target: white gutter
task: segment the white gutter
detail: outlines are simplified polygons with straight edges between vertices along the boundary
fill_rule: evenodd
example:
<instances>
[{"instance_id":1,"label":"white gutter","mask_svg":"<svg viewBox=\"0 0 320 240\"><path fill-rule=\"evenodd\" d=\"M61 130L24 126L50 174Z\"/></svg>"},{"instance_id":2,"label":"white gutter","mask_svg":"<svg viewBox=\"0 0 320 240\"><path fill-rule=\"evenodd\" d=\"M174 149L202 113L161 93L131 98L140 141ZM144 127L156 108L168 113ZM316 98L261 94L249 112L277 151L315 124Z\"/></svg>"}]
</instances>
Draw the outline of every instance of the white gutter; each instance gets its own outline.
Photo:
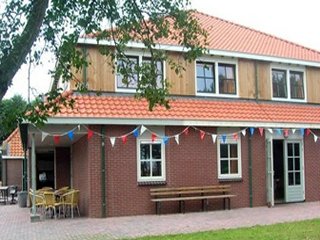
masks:
<instances>
[{"instance_id":1,"label":"white gutter","mask_svg":"<svg viewBox=\"0 0 320 240\"><path fill-rule=\"evenodd\" d=\"M252 127L275 128L287 128L292 129L303 128L320 129L320 119L318 123L298 123L276 122L261 122L235 121L197 120L186 120L146 119L140 119L102 118L66 118L57 117L48 119L46 124L55 124L59 125L68 124L98 125L145 125L168 126L192 126L215 127Z\"/></svg>"},{"instance_id":2,"label":"white gutter","mask_svg":"<svg viewBox=\"0 0 320 240\"><path fill-rule=\"evenodd\" d=\"M309 61L296 59L285 58L273 56L261 55L229 51L209 49L208 55L214 55L227 57L240 58L258 60L279 63L293 64L300 65L316 67L320 67L320 62ZM103 40L99 41L99 44L95 38L79 38L78 43L81 44L98 45L104 45L115 46L115 41ZM157 44L155 48L161 50L173 51L178 52L186 52L188 49L184 47L180 46L173 45ZM147 49L143 43L130 41L127 45L128 48L134 48Z\"/></svg>"},{"instance_id":3,"label":"white gutter","mask_svg":"<svg viewBox=\"0 0 320 240\"><path fill-rule=\"evenodd\" d=\"M5 160L20 160L25 158L22 156L4 156L6 155L2 156L2 159Z\"/></svg>"}]
</instances>

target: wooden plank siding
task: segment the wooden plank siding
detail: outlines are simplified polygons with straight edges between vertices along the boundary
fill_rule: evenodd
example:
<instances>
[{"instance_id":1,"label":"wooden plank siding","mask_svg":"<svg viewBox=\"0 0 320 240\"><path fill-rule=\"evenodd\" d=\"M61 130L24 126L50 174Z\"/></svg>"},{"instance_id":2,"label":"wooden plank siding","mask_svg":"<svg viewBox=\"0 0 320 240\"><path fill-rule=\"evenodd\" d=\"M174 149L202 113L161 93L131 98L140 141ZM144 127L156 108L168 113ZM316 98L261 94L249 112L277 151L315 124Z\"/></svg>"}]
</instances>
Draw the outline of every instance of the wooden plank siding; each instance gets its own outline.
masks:
<instances>
[{"instance_id":1,"label":"wooden plank siding","mask_svg":"<svg viewBox=\"0 0 320 240\"><path fill-rule=\"evenodd\" d=\"M320 103L320 96L319 92L320 88L320 69L318 68L307 67L306 70L306 88L307 102L312 103Z\"/></svg>"},{"instance_id":2,"label":"wooden plank siding","mask_svg":"<svg viewBox=\"0 0 320 240\"><path fill-rule=\"evenodd\" d=\"M177 75L174 70L173 68L172 70L167 60L166 64L166 77L171 86L170 90L170 94L175 95L191 95L195 96L195 63L193 62L189 63L185 61L181 55L182 54L176 53L168 53L168 57L173 61L182 65L185 69L185 71L182 71L182 74Z\"/></svg>"},{"instance_id":3,"label":"wooden plank siding","mask_svg":"<svg viewBox=\"0 0 320 240\"><path fill-rule=\"evenodd\" d=\"M238 64L238 72L239 82L238 80L239 86L239 96L242 98L246 98L251 99L256 97L255 90L256 86L255 81L255 70L254 61L250 60L243 59L239 59Z\"/></svg>"},{"instance_id":4,"label":"wooden plank siding","mask_svg":"<svg viewBox=\"0 0 320 240\"><path fill-rule=\"evenodd\" d=\"M258 82L258 98L261 100L271 100L272 96L271 85L271 74L270 63L266 62L257 62L257 66Z\"/></svg>"}]
</instances>

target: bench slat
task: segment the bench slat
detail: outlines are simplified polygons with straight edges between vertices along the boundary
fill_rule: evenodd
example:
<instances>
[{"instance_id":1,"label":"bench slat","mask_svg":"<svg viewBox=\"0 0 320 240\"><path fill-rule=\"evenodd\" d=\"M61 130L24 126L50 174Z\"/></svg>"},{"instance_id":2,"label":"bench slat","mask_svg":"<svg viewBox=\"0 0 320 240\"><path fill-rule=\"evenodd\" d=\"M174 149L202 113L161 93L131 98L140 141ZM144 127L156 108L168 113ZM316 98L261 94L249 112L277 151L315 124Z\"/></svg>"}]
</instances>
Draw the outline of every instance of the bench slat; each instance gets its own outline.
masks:
<instances>
[{"instance_id":1,"label":"bench slat","mask_svg":"<svg viewBox=\"0 0 320 240\"><path fill-rule=\"evenodd\" d=\"M163 192L154 192L149 194L152 196L160 196L173 195L177 195L198 194L221 193L231 192L230 191L230 189L217 189L209 190L211 189L205 190L196 190L196 189L191 191L183 190L179 191L175 191L169 192L171 191Z\"/></svg>"},{"instance_id":2,"label":"bench slat","mask_svg":"<svg viewBox=\"0 0 320 240\"><path fill-rule=\"evenodd\" d=\"M189 187L183 187L165 188L154 188L150 189L150 192L155 192L172 191L188 190L205 189L216 189L227 188L231 188L231 185L211 185L207 186L201 186L195 187L197 186Z\"/></svg>"},{"instance_id":3,"label":"bench slat","mask_svg":"<svg viewBox=\"0 0 320 240\"><path fill-rule=\"evenodd\" d=\"M214 199L229 198L237 196L235 195L230 194L228 195L214 195L202 196L184 197L166 198L159 198L151 199L151 201L155 202L172 201L178 201L191 200L208 199Z\"/></svg>"}]
</instances>

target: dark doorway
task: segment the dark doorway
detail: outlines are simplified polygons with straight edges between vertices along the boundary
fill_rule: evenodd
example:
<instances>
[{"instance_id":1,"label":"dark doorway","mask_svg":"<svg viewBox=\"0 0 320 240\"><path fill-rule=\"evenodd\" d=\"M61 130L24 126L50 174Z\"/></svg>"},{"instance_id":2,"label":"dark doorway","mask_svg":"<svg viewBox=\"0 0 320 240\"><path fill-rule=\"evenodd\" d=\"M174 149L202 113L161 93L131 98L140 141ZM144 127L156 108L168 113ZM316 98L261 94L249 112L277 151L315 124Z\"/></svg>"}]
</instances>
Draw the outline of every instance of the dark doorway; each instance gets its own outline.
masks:
<instances>
[{"instance_id":1,"label":"dark doorway","mask_svg":"<svg viewBox=\"0 0 320 240\"><path fill-rule=\"evenodd\" d=\"M273 140L273 157L274 177L274 197L275 203L279 203L284 202L285 198L284 177L284 141L282 140Z\"/></svg>"},{"instance_id":2,"label":"dark doorway","mask_svg":"<svg viewBox=\"0 0 320 240\"><path fill-rule=\"evenodd\" d=\"M54 153L55 152L51 151L50 152L38 153L36 155L36 166L37 172L36 170L37 184L37 189L39 189L43 187L50 187L54 188Z\"/></svg>"}]
</instances>

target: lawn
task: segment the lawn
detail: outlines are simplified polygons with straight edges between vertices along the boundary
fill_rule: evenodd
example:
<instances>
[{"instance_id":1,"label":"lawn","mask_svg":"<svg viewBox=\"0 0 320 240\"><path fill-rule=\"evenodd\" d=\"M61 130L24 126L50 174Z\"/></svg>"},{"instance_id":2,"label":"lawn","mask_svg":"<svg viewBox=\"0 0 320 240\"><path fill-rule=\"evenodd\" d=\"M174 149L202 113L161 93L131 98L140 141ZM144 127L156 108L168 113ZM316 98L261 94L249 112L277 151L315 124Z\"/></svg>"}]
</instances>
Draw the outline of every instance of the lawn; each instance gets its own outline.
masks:
<instances>
[{"instance_id":1,"label":"lawn","mask_svg":"<svg viewBox=\"0 0 320 240\"><path fill-rule=\"evenodd\" d=\"M316 220L312 220L289 223L271 225L267 226L259 226L247 228L242 228L229 230L225 230L202 232L195 233L189 234L169 235L161 236L153 236L138 238L135 240L157 240L164 239L177 240L181 239L186 240L190 239L213 240L223 239L224 240L245 240L252 239L267 240L265 239L272 240L276 239L283 240L320 240L320 219Z\"/></svg>"}]
</instances>

